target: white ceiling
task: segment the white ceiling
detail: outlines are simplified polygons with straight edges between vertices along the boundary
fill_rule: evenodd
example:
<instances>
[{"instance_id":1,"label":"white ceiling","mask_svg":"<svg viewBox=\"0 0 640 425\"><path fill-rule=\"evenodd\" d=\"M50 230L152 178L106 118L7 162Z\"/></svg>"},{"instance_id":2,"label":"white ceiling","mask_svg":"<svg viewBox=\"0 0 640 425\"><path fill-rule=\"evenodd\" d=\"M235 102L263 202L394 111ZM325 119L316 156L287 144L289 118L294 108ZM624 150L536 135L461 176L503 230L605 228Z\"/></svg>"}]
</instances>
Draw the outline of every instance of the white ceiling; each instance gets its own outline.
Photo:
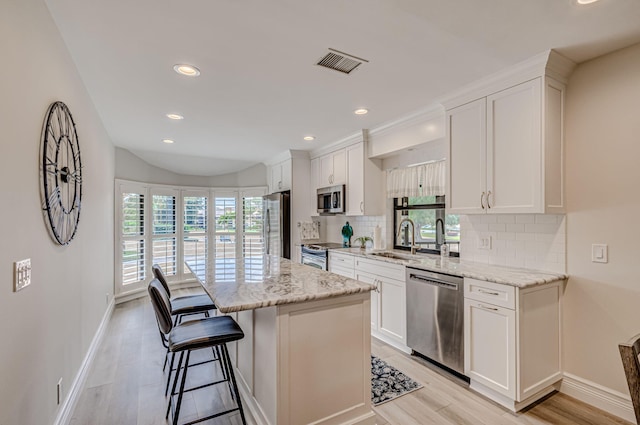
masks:
<instances>
[{"instance_id":1,"label":"white ceiling","mask_svg":"<svg viewBox=\"0 0 640 425\"><path fill-rule=\"evenodd\" d=\"M577 6L574 0L357 0L46 0L48 5L107 130L116 145L129 150L150 163L181 174L218 175L243 169L289 149L313 149L430 106L441 95L553 47L577 63L640 41L640 0L604 0L588 6ZM314 65L331 47L371 61L349 76ZM193 79L176 74L172 68L175 63L190 63L200 68L202 75ZM371 109L367 116L356 116L351 112L360 106ZM184 121L170 121L165 113L184 114ZM315 142L304 142L303 135L316 135ZM167 137L177 142L170 146L160 141Z\"/></svg>"}]
</instances>

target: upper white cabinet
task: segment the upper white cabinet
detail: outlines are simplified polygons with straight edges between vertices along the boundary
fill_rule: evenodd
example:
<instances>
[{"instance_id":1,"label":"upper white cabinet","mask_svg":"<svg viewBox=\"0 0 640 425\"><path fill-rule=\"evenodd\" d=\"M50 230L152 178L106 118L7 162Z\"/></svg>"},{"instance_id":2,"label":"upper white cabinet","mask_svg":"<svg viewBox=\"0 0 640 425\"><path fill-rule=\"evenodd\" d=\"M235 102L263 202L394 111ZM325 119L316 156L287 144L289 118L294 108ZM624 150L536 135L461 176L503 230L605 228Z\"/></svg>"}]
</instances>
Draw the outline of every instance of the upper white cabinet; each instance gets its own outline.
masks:
<instances>
[{"instance_id":1,"label":"upper white cabinet","mask_svg":"<svg viewBox=\"0 0 640 425\"><path fill-rule=\"evenodd\" d=\"M366 157L366 142L361 142L346 148L347 166L346 207L346 216L371 215L382 215L384 206L383 197L382 173L380 160L373 160Z\"/></svg>"},{"instance_id":2,"label":"upper white cabinet","mask_svg":"<svg viewBox=\"0 0 640 425\"><path fill-rule=\"evenodd\" d=\"M277 163L269 167L269 192L272 193L291 190L292 164L291 159L287 159L287 160Z\"/></svg>"},{"instance_id":3,"label":"upper white cabinet","mask_svg":"<svg viewBox=\"0 0 640 425\"><path fill-rule=\"evenodd\" d=\"M507 74L503 79L493 78L489 85L445 103L446 111L446 136L449 142L447 193L447 209L454 214L500 213L564 213L563 118L565 85L559 81L572 70L572 63L554 53L542 58L550 62L534 63L517 75Z\"/></svg>"},{"instance_id":4,"label":"upper white cabinet","mask_svg":"<svg viewBox=\"0 0 640 425\"><path fill-rule=\"evenodd\" d=\"M318 187L325 187L335 185L346 184L346 153L345 149L340 149L320 157L320 166Z\"/></svg>"}]
</instances>

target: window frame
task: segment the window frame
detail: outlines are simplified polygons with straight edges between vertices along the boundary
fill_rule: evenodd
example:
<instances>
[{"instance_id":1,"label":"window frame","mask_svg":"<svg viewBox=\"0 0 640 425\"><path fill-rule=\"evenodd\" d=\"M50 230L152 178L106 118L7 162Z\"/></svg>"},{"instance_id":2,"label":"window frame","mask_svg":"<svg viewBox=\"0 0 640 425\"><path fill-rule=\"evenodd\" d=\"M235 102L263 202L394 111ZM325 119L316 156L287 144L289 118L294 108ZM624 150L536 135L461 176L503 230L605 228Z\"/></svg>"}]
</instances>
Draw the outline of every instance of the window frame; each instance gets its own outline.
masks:
<instances>
[{"instance_id":1,"label":"window frame","mask_svg":"<svg viewBox=\"0 0 640 425\"><path fill-rule=\"evenodd\" d=\"M410 251L411 247L399 245L397 240L398 232L398 211L423 210L441 210L444 224L442 237L445 243L448 243L446 239L446 216L447 216L445 195L436 196L436 201L439 201L431 204L403 205L398 205L398 201L410 197L397 198L393 198L393 249ZM439 249L435 249L421 248L416 251L417 253L440 254ZM449 256L454 257L459 257L459 252L449 250ZM414 233L419 231L419 229L413 229ZM459 241L458 243L458 251L459 249Z\"/></svg>"}]
</instances>

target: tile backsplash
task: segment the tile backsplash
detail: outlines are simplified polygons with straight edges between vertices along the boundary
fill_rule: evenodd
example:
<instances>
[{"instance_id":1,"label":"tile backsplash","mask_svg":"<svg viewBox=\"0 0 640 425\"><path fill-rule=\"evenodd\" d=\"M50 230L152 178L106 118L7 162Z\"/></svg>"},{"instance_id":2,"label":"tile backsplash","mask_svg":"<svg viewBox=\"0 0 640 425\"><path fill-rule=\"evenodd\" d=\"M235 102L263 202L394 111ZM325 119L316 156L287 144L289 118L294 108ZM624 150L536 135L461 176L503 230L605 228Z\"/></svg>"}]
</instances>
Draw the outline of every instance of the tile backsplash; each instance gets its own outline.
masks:
<instances>
[{"instance_id":1,"label":"tile backsplash","mask_svg":"<svg viewBox=\"0 0 640 425\"><path fill-rule=\"evenodd\" d=\"M335 242L342 242L341 230L347 220L353 229L352 243L354 243L354 239L360 236L366 236L373 237L376 225L381 226L382 246L386 246L386 221L385 216L329 216L321 218L324 229L321 228L321 233L326 241Z\"/></svg>"},{"instance_id":2,"label":"tile backsplash","mask_svg":"<svg viewBox=\"0 0 640 425\"><path fill-rule=\"evenodd\" d=\"M460 215L461 238L460 247L461 259L483 263L550 271L562 273L566 272L566 215L532 214L501 214L499 215ZM491 237L491 245L489 250L481 248L480 239Z\"/></svg>"}]
</instances>

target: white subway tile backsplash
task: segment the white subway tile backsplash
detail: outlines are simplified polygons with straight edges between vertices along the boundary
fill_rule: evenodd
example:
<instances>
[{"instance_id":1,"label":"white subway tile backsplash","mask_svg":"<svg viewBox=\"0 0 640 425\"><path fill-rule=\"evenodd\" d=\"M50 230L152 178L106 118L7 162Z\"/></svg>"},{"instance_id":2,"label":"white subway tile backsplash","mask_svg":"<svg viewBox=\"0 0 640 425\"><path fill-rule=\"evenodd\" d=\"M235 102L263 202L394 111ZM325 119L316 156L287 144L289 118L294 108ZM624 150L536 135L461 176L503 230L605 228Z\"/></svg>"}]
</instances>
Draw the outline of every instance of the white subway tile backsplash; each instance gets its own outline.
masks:
<instances>
[{"instance_id":1,"label":"white subway tile backsplash","mask_svg":"<svg viewBox=\"0 0 640 425\"><path fill-rule=\"evenodd\" d=\"M517 214L515 215L516 223L534 223L535 221L535 216L532 214Z\"/></svg>"},{"instance_id":2,"label":"white subway tile backsplash","mask_svg":"<svg viewBox=\"0 0 640 425\"><path fill-rule=\"evenodd\" d=\"M491 223L493 224L489 224L489 231L496 232L505 232L506 230L506 225L503 223Z\"/></svg>"},{"instance_id":3,"label":"white subway tile backsplash","mask_svg":"<svg viewBox=\"0 0 640 425\"><path fill-rule=\"evenodd\" d=\"M516 220L514 215L510 215L502 214L497 216L497 223L503 223L507 224L516 223Z\"/></svg>"},{"instance_id":4,"label":"white subway tile backsplash","mask_svg":"<svg viewBox=\"0 0 640 425\"><path fill-rule=\"evenodd\" d=\"M507 224L506 227L506 231L509 232L524 232L525 230L525 225L521 223L517 224Z\"/></svg>"},{"instance_id":5,"label":"white subway tile backsplash","mask_svg":"<svg viewBox=\"0 0 640 425\"><path fill-rule=\"evenodd\" d=\"M514 214L500 214L498 215L474 215L460 216L461 235L460 250L462 259L490 264L503 265L514 267L522 267L563 273L566 269L566 219L564 215ZM479 238L492 236L492 246L490 250L479 249Z\"/></svg>"}]
</instances>

